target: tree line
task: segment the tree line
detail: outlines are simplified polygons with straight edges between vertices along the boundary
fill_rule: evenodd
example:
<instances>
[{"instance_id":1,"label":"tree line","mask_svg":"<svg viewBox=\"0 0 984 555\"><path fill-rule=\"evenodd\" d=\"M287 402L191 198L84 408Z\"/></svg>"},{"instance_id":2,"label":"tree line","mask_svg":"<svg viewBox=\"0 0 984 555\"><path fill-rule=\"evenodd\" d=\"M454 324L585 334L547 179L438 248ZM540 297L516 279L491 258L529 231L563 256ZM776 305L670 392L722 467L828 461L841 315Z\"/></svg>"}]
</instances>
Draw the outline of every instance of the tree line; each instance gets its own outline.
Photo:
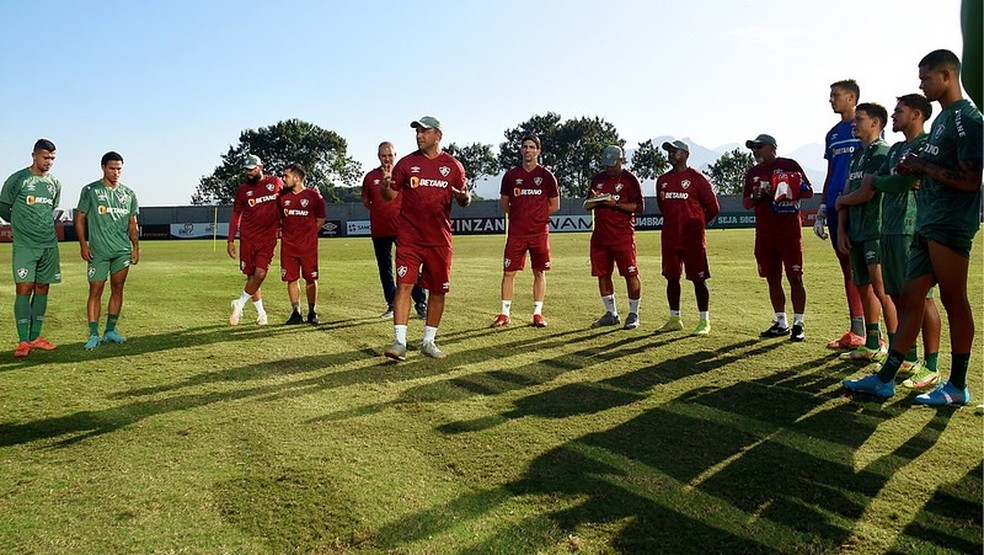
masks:
<instances>
[{"instance_id":1,"label":"tree line","mask_svg":"<svg viewBox=\"0 0 984 555\"><path fill-rule=\"evenodd\" d=\"M289 119L270 126L241 132L238 143L220 156L222 162L208 175L202 177L191 199L192 204L230 204L243 175L242 167L248 155L257 155L263 160L266 171L279 175L289 164L300 163L307 169L309 186L317 187L329 203L358 202L363 169L361 164L348 155L346 140L337 133L298 119ZM504 132L504 141L499 144L497 154L493 145L476 142L464 145L449 143L443 148L462 163L470 179L476 181L510 169L520 163L519 149L522 138L530 133L539 136L542 144L540 163L556 175L563 197L584 198L591 177L602 169L599 162L604 147L614 144L626 148L614 125L599 117L581 117L564 120L558 113L549 112L543 115L535 115ZM741 194L745 173L754 163L752 156L740 148L723 155L706 169L706 173L719 194ZM642 180L654 179L669 169L666 153L650 139L637 145L627 167Z\"/></svg>"}]
</instances>

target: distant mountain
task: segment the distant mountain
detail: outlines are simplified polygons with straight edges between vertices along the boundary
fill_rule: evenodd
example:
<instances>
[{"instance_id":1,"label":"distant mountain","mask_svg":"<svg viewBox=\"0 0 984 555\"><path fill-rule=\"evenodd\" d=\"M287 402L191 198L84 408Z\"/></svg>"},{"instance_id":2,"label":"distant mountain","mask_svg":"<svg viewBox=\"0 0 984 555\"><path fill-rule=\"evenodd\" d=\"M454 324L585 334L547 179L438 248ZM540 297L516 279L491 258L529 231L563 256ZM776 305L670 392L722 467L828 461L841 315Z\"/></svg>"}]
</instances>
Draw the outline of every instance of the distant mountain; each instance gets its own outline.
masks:
<instances>
[{"instance_id":1,"label":"distant mountain","mask_svg":"<svg viewBox=\"0 0 984 555\"><path fill-rule=\"evenodd\" d=\"M820 193L826 174L826 164L823 158L824 149L822 145L811 143L799 147L791 151L780 150L780 156L794 159L804 168L816 192ZM690 156L689 161L691 166L706 171L708 165L715 162L720 156L737 148L744 149L744 143L729 143L712 148L704 147L687 136L681 139L690 146ZM503 172L495 176L483 179L473 184L473 190L482 197L488 199L497 199ZM660 147L665 142L678 139L670 136L659 136L652 139L654 145ZM631 161L636 148L626 148L626 159ZM652 188L644 183L643 188L645 194L651 194Z\"/></svg>"}]
</instances>

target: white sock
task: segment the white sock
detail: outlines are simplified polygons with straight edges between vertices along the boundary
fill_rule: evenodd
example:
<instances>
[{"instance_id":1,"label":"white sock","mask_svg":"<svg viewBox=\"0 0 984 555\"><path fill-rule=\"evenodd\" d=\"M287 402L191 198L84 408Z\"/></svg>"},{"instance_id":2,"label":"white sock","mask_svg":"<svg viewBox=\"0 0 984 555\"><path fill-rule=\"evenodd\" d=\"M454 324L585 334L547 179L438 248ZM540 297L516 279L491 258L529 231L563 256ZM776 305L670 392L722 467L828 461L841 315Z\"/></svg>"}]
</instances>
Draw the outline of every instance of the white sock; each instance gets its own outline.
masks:
<instances>
[{"instance_id":1,"label":"white sock","mask_svg":"<svg viewBox=\"0 0 984 555\"><path fill-rule=\"evenodd\" d=\"M511 300L501 300L501 313L507 316L510 316L511 304Z\"/></svg>"},{"instance_id":2,"label":"white sock","mask_svg":"<svg viewBox=\"0 0 984 555\"><path fill-rule=\"evenodd\" d=\"M434 342L436 338L436 336L438 329L437 327L427 326L425 324L423 335L423 343Z\"/></svg>"},{"instance_id":3,"label":"white sock","mask_svg":"<svg viewBox=\"0 0 984 555\"><path fill-rule=\"evenodd\" d=\"M776 323L781 327L788 327L787 316L785 312L775 312Z\"/></svg>"},{"instance_id":4,"label":"white sock","mask_svg":"<svg viewBox=\"0 0 984 555\"><path fill-rule=\"evenodd\" d=\"M235 301L238 308L242 309L245 305L251 298L253 296L243 291L238 299Z\"/></svg>"},{"instance_id":5,"label":"white sock","mask_svg":"<svg viewBox=\"0 0 984 555\"><path fill-rule=\"evenodd\" d=\"M601 297L606 311L611 313L614 315L618 315L614 294L610 295L604 296Z\"/></svg>"},{"instance_id":6,"label":"white sock","mask_svg":"<svg viewBox=\"0 0 984 555\"><path fill-rule=\"evenodd\" d=\"M699 319L703 321L709 321L709 311L699 311Z\"/></svg>"},{"instance_id":7,"label":"white sock","mask_svg":"<svg viewBox=\"0 0 984 555\"><path fill-rule=\"evenodd\" d=\"M629 312L638 316L641 299L629 299Z\"/></svg>"},{"instance_id":8,"label":"white sock","mask_svg":"<svg viewBox=\"0 0 984 555\"><path fill-rule=\"evenodd\" d=\"M804 325L804 314L800 313L794 313L793 318L794 324Z\"/></svg>"},{"instance_id":9,"label":"white sock","mask_svg":"<svg viewBox=\"0 0 984 555\"><path fill-rule=\"evenodd\" d=\"M536 315L542 315L543 306L544 302L542 301L534 301L533 310L533 314Z\"/></svg>"},{"instance_id":10,"label":"white sock","mask_svg":"<svg viewBox=\"0 0 984 555\"><path fill-rule=\"evenodd\" d=\"M262 299L259 300L255 301L254 300L253 304L259 314L265 313L265 312Z\"/></svg>"},{"instance_id":11,"label":"white sock","mask_svg":"<svg viewBox=\"0 0 984 555\"><path fill-rule=\"evenodd\" d=\"M672 317L679 318L681 315L681 311L679 310L670 310L670 317Z\"/></svg>"},{"instance_id":12,"label":"white sock","mask_svg":"<svg viewBox=\"0 0 984 555\"><path fill-rule=\"evenodd\" d=\"M407 342L407 324L399 325L401 324L394 324L394 334L395 342L399 343L405 346Z\"/></svg>"}]
</instances>

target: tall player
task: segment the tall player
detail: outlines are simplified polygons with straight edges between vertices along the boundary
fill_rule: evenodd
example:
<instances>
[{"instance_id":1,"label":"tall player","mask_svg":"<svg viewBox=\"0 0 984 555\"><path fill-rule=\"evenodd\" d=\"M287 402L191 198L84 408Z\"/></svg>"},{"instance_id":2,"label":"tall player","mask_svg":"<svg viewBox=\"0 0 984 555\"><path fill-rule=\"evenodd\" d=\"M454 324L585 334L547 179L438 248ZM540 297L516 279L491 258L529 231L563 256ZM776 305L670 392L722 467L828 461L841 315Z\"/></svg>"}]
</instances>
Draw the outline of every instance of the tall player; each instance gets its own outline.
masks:
<instances>
[{"instance_id":1,"label":"tall player","mask_svg":"<svg viewBox=\"0 0 984 555\"><path fill-rule=\"evenodd\" d=\"M490 326L495 328L507 325L510 321L510 313L516 272L524 269L527 251L530 255L533 278L533 296L534 302L532 325L536 327L546 327L547 323L542 314L546 288L545 272L550 269L549 216L559 209L560 199L557 180L551 172L537 163L541 148L540 138L534 135L526 135L521 141L522 164L509 170L503 177L500 189L500 203L504 212L508 215L508 233L503 255L503 274L501 286L501 310Z\"/></svg>"},{"instance_id":2,"label":"tall player","mask_svg":"<svg viewBox=\"0 0 984 555\"><path fill-rule=\"evenodd\" d=\"M623 168L624 160L622 149L615 144L604 148L600 163L605 169L593 177L587 194L586 207L594 212L594 228L591 235L590 250L592 273L598 279L599 291L606 311L599 319L592 323L592 327L619 325L620 320L615 299L612 276L616 266L626 282L629 310L623 329L635 329L640 325L639 314L642 287L636 258L635 225L634 214L644 212L644 200L639 182L636 176Z\"/></svg>"},{"instance_id":3,"label":"tall player","mask_svg":"<svg viewBox=\"0 0 984 555\"><path fill-rule=\"evenodd\" d=\"M123 304L123 293L130 266L139 263L139 237L137 219L139 209L135 192L120 181L124 163L121 155L112 151L104 154L101 160L102 178L83 187L76 212L75 229L80 246L81 258L87 262L89 286L87 304L88 339L83 348L93 350L103 343L123 343L127 339L115 330ZM101 298L108 278L111 286L105 331L101 340L98 331L101 309Z\"/></svg>"},{"instance_id":4,"label":"tall player","mask_svg":"<svg viewBox=\"0 0 984 555\"><path fill-rule=\"evenodd\" d=\"M798 342L805 340L804 321L806 294L803 278L802 224L799 200L813 197L813 191L801 166L792 159L776 157L777 142L773 136L761 134L754 139L746 141L746 147L750 149L757 163L746 174L743 195L743 207L755 210L756 220L754 251L759 275L767 280L771 304L775 312L775 322L759 335L762 337L781 337L788 334L791 341ZM790 286L790 294L794 312L793 325L789 326L785 309L786 297L782 285L783 268Z\"/></svg>"},{"instance_id":5,"label":"tall player","mask_svg":"<svg viewBox=\"0 0 984 555\"><path fill-rule=\"evenodd\" d=\"M310 324L320 324L317 312L319 266L318 246L319 232L324 224L326 216L325 201L317 188L306 188L305 183L306 172L301 165L296 163L287 167L284 174L285 188L278 200L281 235L280 259L282 280L287 283L288 296L292 307L291 315L285 324L290 325L299 324L303 322L300 310L300 297L299 280L303 275L308 308L306 321Z\"/></svg>"},{"instance_id":6,"label":"tall player","mask_svg":"<svg viewBox=\"0 0 984 555\"><path fill-rule=\"evenodd\" d=\"M431 116L425 116L409 124L415 131L418 150L404 157L393 167L383 167L382 197L391 200L402 194L401 220L398 228L396 261L398 280L396 296L394 302L394 343L383 352L386 357L399 361L406 360L407 327L411 290L418 281L429 292L426 321L420 353L433 358L443 358L447 355L436 346L436 337L445 306L445 296L450 288L450 273L452 260L451 201L464 208L471 203L471 195L467 187L465 171L459 161L441 149L440 142L443 137L441 121Z\"/></svg>"},{"instance_id":7,"label":"tall player","mask_svg":"<svg viewBox=\"0 0 984 555\"><path fill-rule=\"evenodd\" d=\"M14 357L27 357L33 349L50 350L57 348L40 335L46 309L50 284L61 282L60 262L53 213L59 202L61 189L59 181L49 174L56 156L55 144L46 139L39 139L32 148L32 166L14 173L6 180L0 193L0 216L11 223L13 238L12 264L15 289L14 311L19 342L14 353Z\"/></svg>"},{"instance_id":8,"label":"tall player","mask_svg":"<svg viewBox=\"0 0 984 555\"><path fill-rule=\"evenodd\" d=\"M277 241L278 219L278 198L284 182L277 176L263 174L263 163L257 155L249 155L243 167L246 180L237 190L230 221L227 251L230 258L236 258L235 236L238 229L240 236L240 270L248 277L240 297L233 301L229 321L230 325L239 325L245 305L251 298L258 314L256 324L267 325L268 318L262 302L261 286L267 275Z\"/></svg>"},{"instance_id":9,"label":"tall player","mask_svg":"<svg viewBox=\"0 0 984 555\"><path fill-rule=\"evenodd\" d=\"M825 222L829 231L831 242L841 270L850 316L850 329L839 338L829 342L827 346L833 349L854 349L864 343L864 317L862 301L857 288L852 281L849 257L840 252L838 248L838 215L834 204L846 185L851 157L856 149L860 149L860 141L853 135L852 124L860 94L859 86L854 79L846 79L831 84L829 102L834 113L840 115L841 120L826 135L824 157L827 161L827 171L814 229L815 234L822 239L828 238L824 226Z\"/></svg>"},{"instance_id":10,"label":"tall player","mask_svg":"<svg viewBox=\"0 0 984 555\"><path fill-rule=\"evenodd\" d=\"M887 160L889 145L880 137L887 120L887 110L879 104L863 103L857 106L853 127L855 134L863 145L852 156L847 183L842 193L836 200L835 207L838 212L838 248L841 253L849 256L853 281L861 296L865 317L865 344L841 356L846 359L870 361L880 359L886 352L882 346L879 324L880 315L884 315L887 330L891 338L897 327L897 315L894 305L884 290L881 268L880 248L881 218L881 194L871 187L861 187L866 175L869 179L880 170Z\"/></svg>"},{"instance_id":11,"label":"tall player","mask_svg":"<svg viewBox=\"0 0 984 555\"><path fill-rule=\"evenodd\" d=\"M720 212L720 206L709 181L701 172L688 166L689 146L684 141L663 142L662 147L666 152L672 169L659 177L656 182L656 196L660 212L663 216L661 242L662 274L667 279L666 294L670 312L669 320L658 330L662 332L683 330L680 309L681 286L680 281L682 270L686 267L686 278L693 283L699 316L699 322L691 335L706 335L710 333L709 310L709 292L706 282L710 275L706 252L705 226Z\"/></svg>"},{"instance_id":12,"label":"tall player","mask_svg":"<svg viewBox=\"0 0 984 555\"><path fill-rule=\"evenodd\" d=\"M939 283L940 293L949 321L953 365L948 382L932 392L916 396L915 403L930 405L962 405L970 402L967 374L975 330L971 306L967 294L967 280L973 239L980 225L982 158L982 115L972 103L963 98L959 79L960 63L955 54L947 50L936 50L926 55L918 64L920 87L928 100L939 102L942 110L933 123L927 143L918 152L907 155L896 168L897 172L920 178L916 226L907 264L906 284L903 293L903 309L895 344L878 373L844 382L846 389L885 398L894 396L894 379L904 360L904 355L915 341L921 327L924 311L908 307L920 307L933 284Z\"/></svg>"}]
</instances>

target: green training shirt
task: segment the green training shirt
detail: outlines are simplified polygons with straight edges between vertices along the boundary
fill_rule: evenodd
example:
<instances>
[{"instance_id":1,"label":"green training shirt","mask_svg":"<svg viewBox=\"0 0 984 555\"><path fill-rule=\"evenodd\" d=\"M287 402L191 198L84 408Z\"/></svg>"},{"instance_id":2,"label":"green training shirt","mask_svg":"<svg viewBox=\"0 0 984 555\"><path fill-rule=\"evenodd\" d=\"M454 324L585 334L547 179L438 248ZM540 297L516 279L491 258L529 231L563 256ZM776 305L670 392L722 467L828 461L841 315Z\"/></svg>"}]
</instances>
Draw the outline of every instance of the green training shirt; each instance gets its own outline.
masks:
<instances>
[{"instance_id":1,"label":"green training shirt","mask_svg":"<svg viewBox=\"0 0 984 555\"><path fill-rule=\"evenodd\" d=\"M980 225L981 195L980 187L972 192L961 191L944 185L928 176L922 176L917 198L919 204L916 227L917 232L930 231L971 242ZM919 153L920 157L945 169L959 171L959 160L982 160L982 114L968 100L964 99L949 106L938 115L933 124L928 139Z\"/></svg>"},{"instance_id":2,"label":"green training shirt","mask_svg":"<svg viewBox=\"0 0 984 555\"><path fill-rule=\"evenodd\" d=\"M128 233L129 219L139 213L136 196L130 188L119 182L115 188L108 187L101 180L86 185L81 192L77 211L86 214L86 220L89 246L93 253L101 257L115 257L131 253L132 247Z\"/></svg>"},{"instance_id":3,"label":"green training shirt","mask_svg":"<svg viewBox=\"0 0 984 555\"><path fill-rule=\"evenodd\" d=\"M13 174L5 181L0 194L0 203L11 205L11 225L14 245L35 248L57 247L57 237L54 226L54 210L59 204L61 188L59 181L51 175L38 176L26 168Z\"/></svg>"},{"instance_id":4,"label":"green training shirt","mask_svg":"<svg viewBox=\"0 0 984 555\"><path fill-rule=\"evenodd\" d=\"M851 240L856 242L877 240L880 235L880 215L881 193L876 190L873 197L867 202L863 204L848 206L848 235ZM869 173L876 174L885 163L889 149L888 145L884 140L879 138L865 148L857 149L852 155L849 168L848 180L845 186L844 195L860 189L864 175Z\"/></svg>"},{"instance_id":5,"label":"green training shirt","mask_svg":"<svg viewBox=\"0 0 984 555\"><path fill-rule=\"evenodd\" d=\"M881 217L881 235L910 235L914 232L917 209L916 204L915 191L910 188L902 192L882 192ZM887 159L876 178L877 182L883 182L886 177L893 176L905 179L909 182L914 182L918 180L907 176L896 176L895 169L904 156L910 152L918 152L925 143L928 137L927 133L921 133L910 142L901 141L893 145L889 151ZM879 185L876 181L875 188L880 189Z\"/></svg>"}]
</instances>

